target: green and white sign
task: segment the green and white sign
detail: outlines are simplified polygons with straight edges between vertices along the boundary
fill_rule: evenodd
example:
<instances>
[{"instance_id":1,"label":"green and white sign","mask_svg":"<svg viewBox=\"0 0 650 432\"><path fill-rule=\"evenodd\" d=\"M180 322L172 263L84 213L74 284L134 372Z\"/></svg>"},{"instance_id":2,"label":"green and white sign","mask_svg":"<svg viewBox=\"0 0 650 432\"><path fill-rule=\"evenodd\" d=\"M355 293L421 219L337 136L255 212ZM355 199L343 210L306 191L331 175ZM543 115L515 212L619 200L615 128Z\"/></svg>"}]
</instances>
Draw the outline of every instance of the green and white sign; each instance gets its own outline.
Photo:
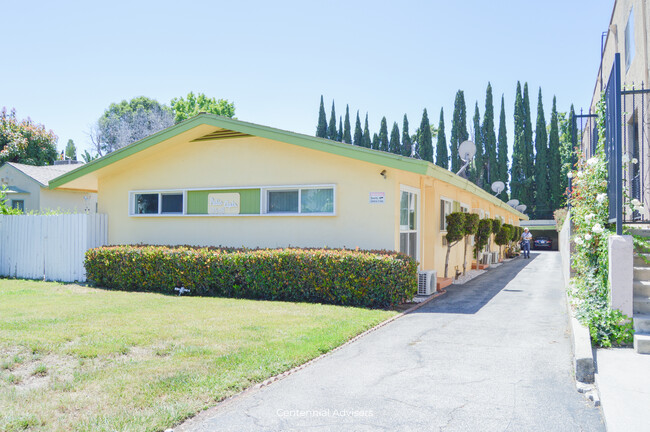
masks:
<instances>
[{"instance_id":1,"label":"green and white sign","mask_svg":"<svg viewBox=\"0 0 650 432\"><path fill-rule=\"evenodd\" d=\"M240 193L210 193L208 196L208 214L240 214Z\"/></svg>"}]
</instances>

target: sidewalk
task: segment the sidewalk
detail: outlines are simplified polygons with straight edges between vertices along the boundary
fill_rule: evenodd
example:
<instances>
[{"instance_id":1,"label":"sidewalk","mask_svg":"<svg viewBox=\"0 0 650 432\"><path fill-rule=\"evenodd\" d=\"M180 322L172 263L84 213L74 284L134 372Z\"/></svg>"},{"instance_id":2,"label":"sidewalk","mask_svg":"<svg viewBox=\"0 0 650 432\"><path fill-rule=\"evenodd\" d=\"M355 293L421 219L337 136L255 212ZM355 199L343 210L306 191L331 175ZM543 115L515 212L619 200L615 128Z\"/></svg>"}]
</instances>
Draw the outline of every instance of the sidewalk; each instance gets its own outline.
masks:
<instances>
[{"instance_id":1,"label":"sidewalk","mask_svg":"<svg viewBox=\"0 0 650 432\"><path fill-rule=\"evenodd\" d=\"M559 253L531 253L531 260L518 259L493 269L466 284L448 286L446 295L338 350L288 377L207 411L179 427L174 432L223 431L473 431L605 431L601 411L576 390L573 377L571 348Z\"/></svg>"},{"instance_id":2,"label":"sidewalk","mask_svg":"<svg viewBox=\"0 0 650 432\"><path fill-rule=\"evenodd\" d=\"M608 432L639 432L650 431L650 419L648 415L650 408L650 355L637 354L632 348L622 348L620 349L597 349L596 356L597 369L595 377L600 397Z\"/></svg>"}]
</instances>

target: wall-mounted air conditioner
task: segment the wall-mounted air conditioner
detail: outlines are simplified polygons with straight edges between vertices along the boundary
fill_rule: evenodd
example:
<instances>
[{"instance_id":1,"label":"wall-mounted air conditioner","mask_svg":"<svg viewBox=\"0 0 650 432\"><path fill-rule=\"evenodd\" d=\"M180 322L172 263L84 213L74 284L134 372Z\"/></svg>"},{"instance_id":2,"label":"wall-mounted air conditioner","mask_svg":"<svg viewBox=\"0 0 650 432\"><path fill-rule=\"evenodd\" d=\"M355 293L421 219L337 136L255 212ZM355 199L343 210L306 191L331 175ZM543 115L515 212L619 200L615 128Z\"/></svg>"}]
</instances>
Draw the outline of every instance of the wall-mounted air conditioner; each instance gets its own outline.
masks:
<instances>
[{"instance_id":1,"label":"wall-mounted air conditioner","mask_svg":"<svg viewBox=\"0 0 650 432\"><path fill-rule=\"evenodd\" d=\"M426 271L418 271L418 295L429 295L433 294L436 290L437 282L437 272L434 270L430 270Z\"/></svg>"},{"instance_id":2,"label":"wall-mounted air conditioner","mask_svg":"<svg viewBox=\"0 0 650 432\"><path fill-rule=\"evenodd\" d=\"M480 259L480 263L484 265L490 265L491 263L491 257L492 257L491 253L483 253Z\"/></svg>"}]
</instances>

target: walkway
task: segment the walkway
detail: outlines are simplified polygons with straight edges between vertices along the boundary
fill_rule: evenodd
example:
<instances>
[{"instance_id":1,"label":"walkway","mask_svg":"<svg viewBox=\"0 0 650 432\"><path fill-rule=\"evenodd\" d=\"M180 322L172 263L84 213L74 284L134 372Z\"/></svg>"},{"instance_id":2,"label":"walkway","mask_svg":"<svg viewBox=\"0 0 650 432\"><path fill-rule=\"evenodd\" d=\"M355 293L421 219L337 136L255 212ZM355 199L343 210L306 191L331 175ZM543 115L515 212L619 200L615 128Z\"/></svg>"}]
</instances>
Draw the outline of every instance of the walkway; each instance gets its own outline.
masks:
<instances>
[{"instance_id":1,"label":"walkway","mask_svg":"<svg viewBox=\"0 0 650 432\"><path fill-rule=\"evenodd\" d=\"M600 410L591 406L576 390L572 375L571 354L559 254L554 252L531 253L532 260L518 259L496 268L464 285L449 286L448 294L413 313L397 320L285 379L205 413L199 422L189 422L174 431L526 431L605 431Z\"/></svg>"}]
</instances>

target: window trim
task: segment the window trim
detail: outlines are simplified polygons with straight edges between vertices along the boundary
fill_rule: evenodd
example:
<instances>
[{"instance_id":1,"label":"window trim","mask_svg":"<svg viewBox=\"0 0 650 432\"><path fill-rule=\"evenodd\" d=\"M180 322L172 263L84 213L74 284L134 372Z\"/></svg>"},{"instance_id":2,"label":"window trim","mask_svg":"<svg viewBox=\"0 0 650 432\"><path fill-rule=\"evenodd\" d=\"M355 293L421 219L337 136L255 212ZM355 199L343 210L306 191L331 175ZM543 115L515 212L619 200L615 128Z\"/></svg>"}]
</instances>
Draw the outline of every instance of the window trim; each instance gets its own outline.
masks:
<instances>
[{"instance_id":1,"label":"window trim","mask_svg":"<svg viewBox=\"0 0 650 432\"><path fill-rule=\"evenodd\" d=\"M441 216L442 214L442 201L444 201L450 205L450 212L449 214L453 213L453 205L454 201L453 199L442 196L440 196L441 206L440 211L438 212ZM445 219L441 217L439 228L440 233L447 233L447 225L446 220L445 220L447 215L445 215Z\"/></svg>"},{"instance_id":2,"label":"window trim","mask_svg":"<svg viewBox=\"0 0 650 432\"><path fill-rule=\"evenodd\" d=\"M470 206L461 202L460 201L460 206L461 212L466 213L470 213Z\"/></svg>"},{"instance_id":3,"label":"window trim","mask_svg":"<svg viewBox=\"0 0 650 432\"><path fill-rule=\"evenodd\" d=\"M25 199L11 199L11 208L14 209L18 209L24 213L25 211ZM14 205L17 204L20 203L22 204L20 206Z\"/></svg>"},{"instance_id":4,"label":"window trim","mask_svg":"<svg viewBox=\"0 0 650 432\"><path fill-rule=\"evenodd\" d=\"M336 184L297 184L299 185L243 186L211 187L193 188L163 189L144 189L130 190L128 194L127 216L132 217L221 217L285 217L289 216L294 217L310 217L337 216L337 189ZM210 191L231 190L234 189L260 189L260 214L188 214L188 192L197 191ZM267 202L267 191L280 190L294 190L297 189L333 189L333 212L307 213L300 213L300 202L301 194L299 193L299 213L268 213L266 208ZM135 213L135 194L158 194L159 204L158 213L140 214ZM162 194L173 194L176 193L182 193L183 205L182 213L161 213L162 208L161 197Z\"/></svg>"},{"instance_id":5,"label":"window trim","mask_svg":"<svg viewBox=\"0 0 650 432\"><path fill-rule=\"evenodd\" d=\"M418 267L420 268L422 264L420 262L421 224L421 218L420 216L422 203L420 198L421 194L420 189L405 185L400 185L398 203L398 214L401 212L401 193L404 192L416 195L416 210L415 214L416 220L415 222L416 230L406 230L402 231L401 226L401 222L398 215L398 219L397 223L399 229L398 240L399 245L399 236L403 233L411 233L415 232L416 236L416 255L415 260L419 263Z\"/></svg>"}]
</instances>

